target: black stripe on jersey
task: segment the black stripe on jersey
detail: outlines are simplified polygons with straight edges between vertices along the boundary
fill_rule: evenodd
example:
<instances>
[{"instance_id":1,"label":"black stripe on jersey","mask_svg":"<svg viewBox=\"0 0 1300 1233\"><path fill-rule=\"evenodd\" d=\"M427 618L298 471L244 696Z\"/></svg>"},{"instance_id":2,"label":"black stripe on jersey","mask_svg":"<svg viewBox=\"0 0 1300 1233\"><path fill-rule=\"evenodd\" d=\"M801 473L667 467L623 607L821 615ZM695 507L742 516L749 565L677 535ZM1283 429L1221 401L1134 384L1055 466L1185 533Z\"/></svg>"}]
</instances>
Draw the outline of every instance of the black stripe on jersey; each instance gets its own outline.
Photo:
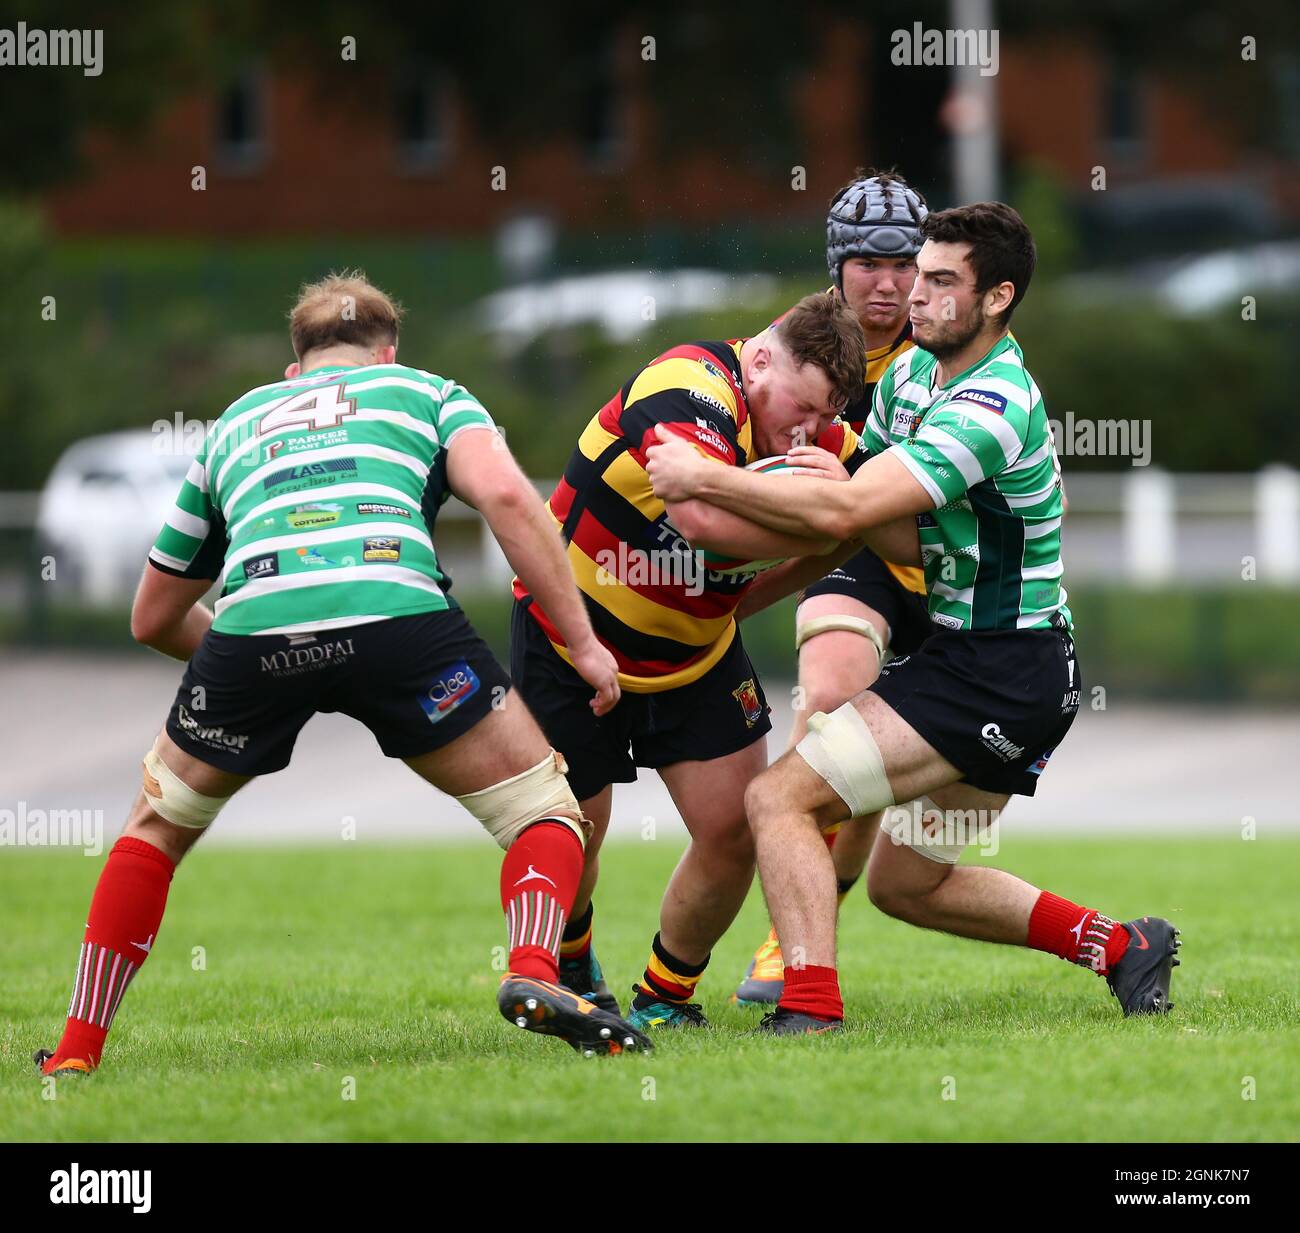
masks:
<instances>
[{"instance_id":1,"label":"black stripe on jersey","mask_svg":"<svg viewBox=\"0 0 1300 1233\"><path fill-rule=\"evenodd\" d=\"M644 662L652 661L671 663L679 668L708 649L711 644L700 645L685 643L666 637L648 634L629 626L588 596L584 596L593 629L599 639L615 649L627 659Z\"/></svg>"},{"instance_id":2,"label":"black stripe on jersey","mask_svg":"<svg viewBox=\"0 0 1300 1233\"><path fill-rule=\"evenodd\" d=\"M1025 540L1025 520L1014 513L991 479L970 487L967 494L977 519L979 560L972 596L971 630L1015 629L1021 606L1021 571L1023 567Z\"/></svg>"}]
</instances>

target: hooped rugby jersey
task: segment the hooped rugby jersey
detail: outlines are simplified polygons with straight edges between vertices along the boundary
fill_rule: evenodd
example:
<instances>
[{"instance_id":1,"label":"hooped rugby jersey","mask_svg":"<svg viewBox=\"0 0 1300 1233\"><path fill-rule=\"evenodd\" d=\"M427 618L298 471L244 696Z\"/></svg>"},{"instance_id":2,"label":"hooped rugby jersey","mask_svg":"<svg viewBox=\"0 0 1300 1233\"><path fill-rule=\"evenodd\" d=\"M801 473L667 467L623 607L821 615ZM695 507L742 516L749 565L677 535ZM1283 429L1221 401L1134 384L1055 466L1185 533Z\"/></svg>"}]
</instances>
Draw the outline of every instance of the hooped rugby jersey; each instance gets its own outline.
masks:
<instances>
[{"instance_id":1,"label":"hooped rugby jersey","mask_svg":"<svg viewBox=\"0 0 1300 1233\"><path fill-rule=\"evenodd\" d=\"M234 634L301 633L456 607L431 539L437 512L448 497L445 450L460 431L476 427L496 428L486 409L458 383L427 372L397 364L355 367L330 366L252 390L228 407L207 435L148 558L156 568L188 578L220 580L213 630Z\"/></svg>"},{"instance_id":2,"label":"hooped rugby jersey","mask_svg":"<svg viewBox=\"0 0 1300 1233\"><path fill-rule=\"evenodd\" d=\"M898 358L878 384L862 445L872 455L888 451L902 463L929 494L936 509L917 518L931 620L944 628L974 630L1045 629L1060 619L1073 628L1064 590L1060 532L1063 512L1060 466L1041 393L1026 369L1019 344L1008 334L970 368L938 387L935 355L915 347Z\"/></svg>"},{"instance_id":3,"label":"hooped rugby jersey","mask_svg":"<svg viewBox=\"0 0 1300 1233\"><path fill-rule=\"evenodd\" d=\"M595 634L617 659L621 687L632 692L656 692L688 684L702 677L726 653L736 634L734 610L755 575L729 576L705 570L692 546L670 525L663 502L654 495L646 470L646 450L656 443L655 427L662 424L720 463L742 467L754 461L753 428L744 394L739 356L742 341L692 343L668 350L634 375L589 422L547 506L565 541L573 575L586 600ZM867 460L856 433L838 419L814 443L835 453L851 472ZM528 609L562 658L569 658L561 633L535 600ZM520 600L529 596L518 578L513 591Z\"/></svg>"}]
</instances>

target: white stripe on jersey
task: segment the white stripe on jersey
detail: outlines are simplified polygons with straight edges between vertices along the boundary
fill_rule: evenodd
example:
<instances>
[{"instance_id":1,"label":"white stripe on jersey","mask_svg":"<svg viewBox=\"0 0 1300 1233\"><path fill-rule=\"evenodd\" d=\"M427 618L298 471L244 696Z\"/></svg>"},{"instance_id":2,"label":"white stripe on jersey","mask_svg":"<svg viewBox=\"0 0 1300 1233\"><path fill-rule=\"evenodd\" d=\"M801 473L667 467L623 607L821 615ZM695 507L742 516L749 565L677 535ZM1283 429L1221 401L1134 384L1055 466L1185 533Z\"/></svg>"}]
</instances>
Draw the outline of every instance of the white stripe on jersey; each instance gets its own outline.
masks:
<instances>
[{"instance_id":1,"label":"white stripe on jersey","mask_svg":"<svg viewBox=\"0 0 1300 1233\"><path fill-rule=\"evenodd\" d=\"M942 427L927 425L919 430L915 439L920 443L929 445L940 451L943 455L961 474L968 488L977 484L985 478L985 473L978 459L970 449Z\"/></svg>"},{"instance_id":2,"label":"white stripe on jersey","mask_svg":"<svg viewBox=\"0 0 1300 1233\"><path fill-rule=\"evenodd\" d=\"M224 588L232 570L250 558L279 550L307 547L376 535L382 535L410 539L422 544L433 551L433 544L425 530L398 522L376 522L309 530L268 537L246 544L227 558L219 580Z\"/></svg>"},{"instance_id":3,"label":"white stripe on jersey","mask_svg":"<svg viewBox=\"0 0 1300 1233\"><path fill-rule=\"evenodd\" d=\"M259 635L289 635L306 632L315 632L393 619L384 615L369 615L365 616L353 616L272 627L259 631Z\"/></svg>"},{"instance_id":4,"label":"white stripe on jersey","mask_svg":"<svg viewBox=\"0 0 1300 1233\"><path fill-rule=\"evenodd\" d=\"M149 559L175 570L184 571L188 569L191 562L183 560L165 552L155 546L150 549Z\"/></svg>"},{"instance_id":5,"label":"white stripe on jersey","mask_svg":"<svg viewBox=\"0 0 1300 1233\"><path fill-rule=\"evenodd\" d=\"M940 581L936 580L931 586L932 592L947 600L964 604L969 607L973 605L974 587L970 586L963 588L954 588Z\"/></svg>"},{"instance_id":6,"label":"white stripe on jersey","mask_svg":"<svg viewBox=\"0 0 1300 1233\"><path fill-rule=\"evenodd\" d=\"M235 504L248 488L279 470L351 456L386 460L406 467L423 480L427 480L431 464L412 455L385 447L370 445L345 444L295 452L283 455L259 466L221 502L222 513L228 519ZM304 502L321 498L328 492L328 485L320 485L303 497Z\"/></svg>"},{"instance_id":7,"label":"white stripe on jersey","mask_svg":"<svg viewBox=\"0 0 1300 1233\"><path fill-rule=\"evenodd\" d=\"M1059 529L1062 524L1062 518L1059 516L1054 518L1044 520L1039 523L1026 523L1024 534L1026 539L1039 538L1050 534Z\"/></svg>"},{"instance_id":8,"label":"white stripe on jersey","mask_svg":"<svg viewBox=\"0 0 1300 1233\"><path fill-rule=\"evenodd\" d=\"M1002 494L1009 507L1013 509L1030 507L1042 503L1057 486L1056 478L1054 474L1051 482L1043 488L1033 493L1020 495Z\"/></svg>"},{"instance_id":9,"label":"white stripe on jersey","mask_svg":"<svg viewBox=\"0 0 1300 1233\"><path fill-rule=\"evenodd\" d=\"M192 514L184 510L178 505L173 507L166 519L166 524L181 533L195 538L202 539L206 537L210 525L209 521Z\"/></svg>"},{"instance_id":10,"label":"white stripe on jersey","mask_svg":"<svg viewBox=\"0 0 1300 1233\"><path fill-rule=\"evenodd\" d=\"M1046 565L1022 568L1020 572L1023 580L1039 580L1059 578L1063 575L1063 563L1058 555L1054 561Z\"/></svg>"},{"instance_id":11,"label":"white stripe on jersey","mask_svg":"<svg viewBox=\"0 0 1300 1233\"><path fill-rule=\"evenodd\" d=\"M192 484L203 494L208 494L207 472L203 464L197 459L192 460L186 475L186 481Z\"/></svg>"},{"instance_id":12,"label":"white stripe on jersey","mask_svg":"<svg viewBox=\"0 0 1300 1233\"><path fill-rule=\"evenodd\" d=\"M921 464L899 445L895 444L890 446L886 453L891 455L904 465L925 490L936 508L946 503L944 495Z\"/></svg>"},{"instance_id":13,"label":"white stripe on jersey","mask_svg":"<svg viewBox=\"0 0 1300 1233\"><path fill-rule=\"evenodd\" d=\"M275 592L336 583L354 583L368 581L388 582L427 592L439 597L443 595L442 589L430 578L416 570L397 565L373 565L331 568L309 573L258 578L241 586L233 595L223 597L215 603L215 616L219 616L228 608L244 601Z\"/></svg>"},{"instance_id":14,"label":"white stripe on jersey","mask_svg":"<svg viewBox=\"0 0 1300 1233\"><path fill-rule=\"evenodd\" d=\"M940 410L956 412L972 422L975 426L995 437L1002 449L1006 466L1010 467L1022 452L1024 443L1019 436L1003 416L981 405L963 400L957 396L943 404Z\"/></svg>"}]
</instances>

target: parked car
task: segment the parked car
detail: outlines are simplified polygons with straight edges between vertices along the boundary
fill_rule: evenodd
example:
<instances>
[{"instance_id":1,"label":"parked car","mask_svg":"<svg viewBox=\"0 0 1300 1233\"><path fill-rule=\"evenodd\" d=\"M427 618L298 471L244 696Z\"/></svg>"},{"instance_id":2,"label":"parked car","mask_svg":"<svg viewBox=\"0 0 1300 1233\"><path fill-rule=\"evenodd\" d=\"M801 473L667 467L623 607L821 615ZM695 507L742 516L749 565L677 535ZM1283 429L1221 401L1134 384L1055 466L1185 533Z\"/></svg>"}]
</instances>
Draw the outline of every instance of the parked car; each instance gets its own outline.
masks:
<instances>
[{"instance_id":1,"label":"parked car","mask_svg":"<svg viewBox=\"0 0 1300 1233\"><path fill-rule=\"evenodd\" d=\"M193 456L173 449L173 439L142 428L85 438L67 448L52 469L41 494L35 527L40 554L52 556L57 598L73 598L92 607L110 607L129 602L142 571L148 551L171 508Z\"/></svg>"}]
</instances>

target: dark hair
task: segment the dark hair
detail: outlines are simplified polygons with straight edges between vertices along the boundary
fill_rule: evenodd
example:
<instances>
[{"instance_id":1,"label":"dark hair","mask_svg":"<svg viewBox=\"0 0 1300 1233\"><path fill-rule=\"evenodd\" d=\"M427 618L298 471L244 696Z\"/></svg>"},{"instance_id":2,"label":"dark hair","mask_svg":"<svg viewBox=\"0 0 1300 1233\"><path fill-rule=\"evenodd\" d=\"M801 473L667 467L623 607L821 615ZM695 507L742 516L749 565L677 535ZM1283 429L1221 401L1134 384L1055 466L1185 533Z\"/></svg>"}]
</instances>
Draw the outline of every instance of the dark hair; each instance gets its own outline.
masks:
<instances>
[{"instance_id":1,"label":"dark hair","mask_svg":"<svg viewBox=\"0 0 1300 1233\"><path fill-rule=\"evenodd\" d=\"M882 188L887 189L892 185L911 190L923 205L927 204L924 195L916 187L909 184L905 177L892 168L885 170L879 170L873 167L856 167L850 179L835 190L829 204L833 207L847 191L863 180L874 178L878 180Z\"/></svg>"},{"instance_id":2,"label":"dark hair","mask_svg":"<svg viewBox=\"0 0 1300 1233\"><path fill-rule=\"evenodd\" d=\"M978 293L986 292L1004 281L1012 282L1014 289L1013 299L1001 315L1002 325L1006 325L1028 289L1036 264L1036 249L1031 232L1018 212L1003 202L981 202L929 214L921 225L921 233L926 239L947 243L968 243L970 247L968 259L975 277L975 288Z\"/></svg>"},{"instance_id":3,"label":"dark hair","mask_svg":"<svg viewBox=\"0 0 1300 1233\"><path fill-rule=\"evenodd\" d=\"M832 388L832 403L837 410L862 398L866 360L865 341L858 315L836 296L828 292L807 295L772 327L788 348L797 366L810 363L826 372Z\"/></svg>"}]
</instances>

